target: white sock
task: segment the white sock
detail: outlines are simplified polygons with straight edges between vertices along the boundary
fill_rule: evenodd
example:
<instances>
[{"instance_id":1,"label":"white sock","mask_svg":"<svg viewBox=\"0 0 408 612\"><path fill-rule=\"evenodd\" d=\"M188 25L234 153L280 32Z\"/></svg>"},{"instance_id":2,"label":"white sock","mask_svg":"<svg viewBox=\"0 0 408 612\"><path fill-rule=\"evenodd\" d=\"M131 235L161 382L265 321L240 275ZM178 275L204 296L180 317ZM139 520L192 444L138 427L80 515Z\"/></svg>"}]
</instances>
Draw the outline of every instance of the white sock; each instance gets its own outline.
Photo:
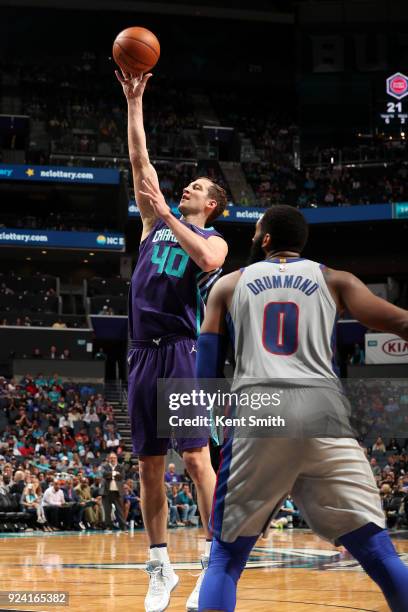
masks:
<instances>
[{"instance_id":1,"label":"white sock","mask_svg":"<svg viewBox=\"0 0 408 612\"><path fill-rule=\"evenodd\" d=\"M149 549L149 559L159 561L165 563L170 563L170 560L168 554L167 546L163 547L154 547Z\"/></svg>"},{"instance_id":2,"label":"white sock","mask_svg":"<svg viewBox=\"0 0 408 612\"><path fill-rule=\"evenodd\" d=\"M205 544L204 556L209 557L211 549L212 541L207 541L206 539Z\"/></svg>"}]
</instances>

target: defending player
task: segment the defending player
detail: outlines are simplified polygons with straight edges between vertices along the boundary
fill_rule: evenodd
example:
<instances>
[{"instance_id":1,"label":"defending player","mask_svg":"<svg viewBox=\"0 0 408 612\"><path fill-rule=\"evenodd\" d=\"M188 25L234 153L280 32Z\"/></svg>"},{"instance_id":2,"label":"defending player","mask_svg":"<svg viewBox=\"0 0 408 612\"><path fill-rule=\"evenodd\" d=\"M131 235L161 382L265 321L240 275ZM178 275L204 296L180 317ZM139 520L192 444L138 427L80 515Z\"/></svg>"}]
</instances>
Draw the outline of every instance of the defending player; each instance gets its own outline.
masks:
<instances>
[{"instance_id":1,"label":"defending player","mask_svg":"<svg viewBox=\"0 0 408 612\"><path fill-rule=\"evenodd\" d=\"M145 606L146 612L159 612L168 606L171 591L176 585L179 578L172 569L167 551L167 537L166 530L168 510L164 484L165 461L170 440L157 438L156 378L193 378L195 374L196 340L200 327L206 295L220 273L227 253L227 244L213 228L204 226L223 212L227 202L225 190L208 179L201 177L184 188L179 208L182 215L182 221L175 218L161 193L156 172L149 160L143 123L142 97L147 82L151 75L121 75L116 72L128 102L128 143L136 197L143 224L139 258L131 282L129 310L130 337L128 402L134 452L140 455L141 508L150 544L150 558L147 564L150 581ZM205 554L202 559L203 571L187 603L187 610L197 610L199 588L208 560L211 538L207 528L216 476L211 465L207 438L194 439L178 439L177 443L186 467L196 486L199 509L207 538Z\"/></svg>"},{"instance_id":2,"label":"defending player","mask_svg":"<svg viewBox=\"0 0 408 612\"><path fill-rule=\"evenodd\" d=\"M400 560L387 533L377 487L364 451L353 438L248 438L231 437L224 445L222 451L223 460L218 473L213 508L212 524L214 537L208 569L202 584L199 601L199 611L222 610L228 612L235 610L237 583L252 548L289 490L310 527L321 537L345 546L382 590L391 610L401 612L408 612L408 570ZM267 210L257 225L252 248L252 261L259 262L226 276L217 282L211 293L198 343L197 373L200 378L221 377L226 330L226 315L233 331L236 362L234 381L245 378L270 379L309 379L336 380L333 365L332 336L337 314L345 310L369 328L391 332L408 340L408 313L373 295L366 286L350 273L330 269L300 257L308 236L307 222L299 211L289 206L276 206Z\"/></svg>"}]
</instances>

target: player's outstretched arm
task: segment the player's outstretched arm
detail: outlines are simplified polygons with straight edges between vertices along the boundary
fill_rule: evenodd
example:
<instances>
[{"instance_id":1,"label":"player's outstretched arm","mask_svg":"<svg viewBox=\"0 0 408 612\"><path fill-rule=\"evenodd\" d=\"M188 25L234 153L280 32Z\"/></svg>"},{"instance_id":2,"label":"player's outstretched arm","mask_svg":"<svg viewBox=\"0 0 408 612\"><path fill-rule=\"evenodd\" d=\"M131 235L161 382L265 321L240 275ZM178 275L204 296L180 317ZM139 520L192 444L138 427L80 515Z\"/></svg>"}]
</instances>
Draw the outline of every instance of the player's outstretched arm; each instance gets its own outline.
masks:
<instances>
[{"instance_id":1,"label":"player's outstretched arm","mask_svg":"<svg viewBox=\"0 0 408 612\"><path fill-rule=\"evenodd\" d=\"M332 284L340 300L340 304L350 312L350 314L370 329L393 333L408 341L408 311L395 306L383 299L376 296L356 277L350 273L331 270L330 273L330 284Z\"/></svg>"},{"instance_id":2,"label":"player's outstretched arm","mask_svg":"<svg viewBox=\"0 0 408 612\"><path fill-rule=\"evenodd\" d=\"M155 211L151 206L148 198L140 194L142 187L142 181L147 178L159 187L157 173L150 161L147 148L143 117L143 95L147 82L152 75L141 73L137 75L115 71L116 76L121 84L128 104L128 140L129 156L132 168L135 195L138 207L140 211L143 224L143 229L142 240L145 238L152 228L157 218Z\"/></svg>"}]
</instances>

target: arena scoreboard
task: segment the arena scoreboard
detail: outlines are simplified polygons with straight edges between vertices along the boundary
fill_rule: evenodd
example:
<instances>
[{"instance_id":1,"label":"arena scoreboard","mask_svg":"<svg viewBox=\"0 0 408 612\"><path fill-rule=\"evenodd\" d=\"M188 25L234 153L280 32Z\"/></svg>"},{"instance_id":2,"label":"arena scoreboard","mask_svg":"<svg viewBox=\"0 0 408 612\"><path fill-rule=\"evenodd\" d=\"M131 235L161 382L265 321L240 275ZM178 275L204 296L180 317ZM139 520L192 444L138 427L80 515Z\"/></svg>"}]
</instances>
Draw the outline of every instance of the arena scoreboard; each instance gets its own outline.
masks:
<instances>
[{"instance_id":1,"label":"arena scoreboard","mask_svg":"<svg viewBox=\"0 0 408 612\"><path fill-rule=\"evenodd\" d=\"M386 78L386 93L388 97L385 102L385 106L380 114L382 125L396 127L403 131L405 124L408 124L408 105L404 99L408 96L408 76L400 72L397 72Z\"/></svg>"}]
</instances>

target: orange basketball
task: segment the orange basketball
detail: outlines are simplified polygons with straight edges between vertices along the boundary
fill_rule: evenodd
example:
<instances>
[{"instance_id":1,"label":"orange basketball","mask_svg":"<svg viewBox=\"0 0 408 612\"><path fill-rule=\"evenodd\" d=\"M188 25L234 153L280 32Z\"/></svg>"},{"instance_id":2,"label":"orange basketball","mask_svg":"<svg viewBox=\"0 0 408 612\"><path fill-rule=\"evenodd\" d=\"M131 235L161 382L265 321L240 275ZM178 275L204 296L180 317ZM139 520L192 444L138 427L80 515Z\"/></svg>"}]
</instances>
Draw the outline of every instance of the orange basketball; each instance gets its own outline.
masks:
<instances>
[{"instance_id":1,"label":"orange basketball","mask_svg":"<svg viewBox=\"0 0 408 612\"><path fill-rule=\"evenodd\" d=\"M145 28L141 27L130 27L119 33L113 44L113 57L116 63L125 71L133 74L142 72L145 73L155 66L160 56L160 45L158 39L152 32Z\"/></svg>"}]
</instances>

